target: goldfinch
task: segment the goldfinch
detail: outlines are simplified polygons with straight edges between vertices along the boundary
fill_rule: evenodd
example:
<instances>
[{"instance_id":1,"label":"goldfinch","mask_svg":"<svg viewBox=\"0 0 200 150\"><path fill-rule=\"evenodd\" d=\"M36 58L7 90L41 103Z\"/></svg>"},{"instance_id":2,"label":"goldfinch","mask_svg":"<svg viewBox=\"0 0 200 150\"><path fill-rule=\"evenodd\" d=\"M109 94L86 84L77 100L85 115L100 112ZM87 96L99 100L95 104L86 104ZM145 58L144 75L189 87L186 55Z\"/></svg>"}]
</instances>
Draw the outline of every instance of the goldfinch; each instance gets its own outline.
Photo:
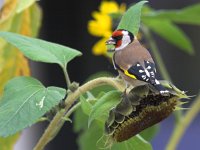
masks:
<instances>
[{"instance_id":1,"label":"goldfinch","mask_svg":"<svg viewBox=\"0 0 200 150\"><path fill-rule=\"evenodd\" d=\"M108 45L113 45L113 48L107 49L110 51L114 51L113 58L113 63L114 67L119 73L122 78L126 81L127 85L137 86L140 85L149 84L153 86L158 92L162 94L169 93L169 91L161 85L159 81L156 78L156 71L155 64L148 50L141 45L140 43L132 33L126 30L120 29L115 31L114 31L112 35L108 41L106 41L107 46Z\"/></svg>"}]
</instances>

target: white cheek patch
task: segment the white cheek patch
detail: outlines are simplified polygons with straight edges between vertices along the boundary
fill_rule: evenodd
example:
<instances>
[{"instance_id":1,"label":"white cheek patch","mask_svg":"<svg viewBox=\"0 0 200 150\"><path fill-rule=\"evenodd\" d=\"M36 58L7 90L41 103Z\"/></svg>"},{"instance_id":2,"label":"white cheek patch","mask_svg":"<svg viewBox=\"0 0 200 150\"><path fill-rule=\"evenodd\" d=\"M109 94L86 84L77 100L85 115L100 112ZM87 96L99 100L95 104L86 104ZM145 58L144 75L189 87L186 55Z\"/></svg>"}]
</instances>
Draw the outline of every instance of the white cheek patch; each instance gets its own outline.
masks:
<instances>
[{"instance_id":1,"label":"white cheek patch","mask_svg":"<svg viewBox=\"0 0 200 150\"><path fill-rule=\"evenodd\" d=\"M121 50L131 43L131 40L129 35L127 34L129 33L127 31L123 31L122 33L123 33L122 43L120 47L115 48L115 50ZM126 32L127 32L128 33L124 33Z\"/></svg>"}]
</instances>

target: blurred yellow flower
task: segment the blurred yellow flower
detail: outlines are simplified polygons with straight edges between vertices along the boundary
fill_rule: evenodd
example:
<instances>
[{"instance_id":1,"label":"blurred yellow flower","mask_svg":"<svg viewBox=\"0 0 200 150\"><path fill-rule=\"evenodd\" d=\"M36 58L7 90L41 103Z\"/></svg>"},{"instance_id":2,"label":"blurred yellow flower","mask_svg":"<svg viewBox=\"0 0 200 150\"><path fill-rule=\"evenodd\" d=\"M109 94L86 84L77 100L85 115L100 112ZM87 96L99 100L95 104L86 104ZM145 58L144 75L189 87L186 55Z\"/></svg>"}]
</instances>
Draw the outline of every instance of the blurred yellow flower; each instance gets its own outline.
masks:
<instances>
[{"instance_id":1,"label":"blurred yellow flower","mask_svg":"<svg viewBox=\"0 0 200 150\"><path fill-rule=\"evenodd\" d=\"M103 36L109 37L110 36L112 31L111 32L112 25L112 21L110 16L106 14L104 14L97 12L93 12L92 15L93 16L95 20L93 20L89 21L88 26L89 33L93 35L94 36L100 37Z\"/></svg>"},{"instance_id":2,"label":"blurred yellow flower","mask_svg":"<svg viewBox=\"0 0 200 150\"><path fill-rule=\"evenodd\" d=\"M113 31L112 30L113 25L112 23L112 19L110 15L110 14L115 13L121 14L125 12L126 8L126 5L124 4L118 5L117 2L113 1L102 1L99 8L99 11L96 11L92 12L92 17L93 15L94 20L90 20L88 23L88 30L91 35L99 37L102 37L102 39L97 42L93 47L92 51L94 55L107 55L106 46L105 47L105 42L111 35Z\"/></svg>"},{"instance_id":3,"label":"blurred yellow flower","mask_svg":"<svg viewBox=\"0 0 200 150\"><path fill-rule=\"evenodd\" d=\"M116 3L118 2L112 1L102 1L101 5L100 5L99 9L101 13L106 14L116 13L123 12L121 13L125 12L126 8L126 5L125 4L121 4L120 6Z\"/></svg>"},{"instance_id":4,"label":"blurred yellow flower","mask_svg":"<svg viewBox=\"0 0 200 150\"><path fill-rule=\"evenodd\" d=\"M106 55L107 51L105 44L106 40L108 40L108 38L103 38L100 40L93 46L92 51L94 55Z\"/></svg>"}]
</instances>

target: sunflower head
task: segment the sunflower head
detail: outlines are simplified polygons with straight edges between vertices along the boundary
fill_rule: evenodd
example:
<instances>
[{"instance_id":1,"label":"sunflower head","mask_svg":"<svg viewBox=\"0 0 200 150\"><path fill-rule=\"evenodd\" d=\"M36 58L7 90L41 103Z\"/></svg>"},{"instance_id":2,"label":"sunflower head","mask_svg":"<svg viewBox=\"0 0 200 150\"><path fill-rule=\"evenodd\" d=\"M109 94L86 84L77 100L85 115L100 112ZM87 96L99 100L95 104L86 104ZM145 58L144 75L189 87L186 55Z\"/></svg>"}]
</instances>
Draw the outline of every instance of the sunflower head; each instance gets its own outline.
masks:
<instances>
[{"instance_id":1,"label":"sunflower head","mask_svg":"<svg viewBox=\"0 0 200 150\"><path fill-rule=\"evenodd\" d=\"M121 142L127 140L133 136L139 133L145 129L157 123L158 123L166 118L175 110L177 106L181 104L180 102L180 98L188 98L183 91L180 90L170 83L165 81L164 85L170 91L170 95L161 95L160 93L156 92L154 88L147 84L147 85L138 86L131 89L129 93L122 96L121 102L114 108L110 111L109 116L105 124L105 132L108 136L114 142Z\"/></svg>"}]
</instances>

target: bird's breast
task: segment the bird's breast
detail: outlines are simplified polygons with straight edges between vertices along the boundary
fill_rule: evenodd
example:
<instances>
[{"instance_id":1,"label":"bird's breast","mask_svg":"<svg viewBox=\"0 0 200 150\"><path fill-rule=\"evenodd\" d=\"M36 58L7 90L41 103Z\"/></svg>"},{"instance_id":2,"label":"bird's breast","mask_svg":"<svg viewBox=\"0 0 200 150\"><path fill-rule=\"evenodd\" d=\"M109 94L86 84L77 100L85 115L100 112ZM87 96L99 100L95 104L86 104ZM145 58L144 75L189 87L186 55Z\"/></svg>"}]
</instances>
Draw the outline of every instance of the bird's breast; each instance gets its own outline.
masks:
<instances>
[{"instance_id":1,"label":"bird's breast","mask_svg":"<svg viewBox=\"0 0 200 150\"><path fill-rule=\"evenodd\" d=\"M115 58L113 58L116 64L122 68L122 69L127 70L132 66L138 63L139 62L144 68L144 61L149 61L154 63L154 62L148 50L141 45L138 41L135 41L133 42L123 49L115 52L114 57Z\"/></svg>"}]
</instances>

